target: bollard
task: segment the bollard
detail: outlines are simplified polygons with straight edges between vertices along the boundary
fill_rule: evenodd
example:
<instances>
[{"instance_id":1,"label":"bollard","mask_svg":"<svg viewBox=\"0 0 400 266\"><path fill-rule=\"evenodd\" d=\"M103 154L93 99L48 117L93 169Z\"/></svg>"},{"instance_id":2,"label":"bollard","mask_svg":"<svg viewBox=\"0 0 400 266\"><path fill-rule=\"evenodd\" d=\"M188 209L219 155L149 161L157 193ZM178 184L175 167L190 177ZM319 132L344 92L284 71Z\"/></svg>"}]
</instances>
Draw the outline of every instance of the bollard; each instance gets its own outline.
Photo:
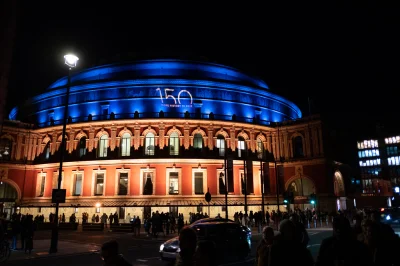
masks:
<instances>
[{"instance_id":1,"label":"bollard","mask_svg":"<svg viewBox=\"0 0 400 266\"><path fill-rule=\"evenodd\" d=\"M322 218L320 218L320 226L322 229Z\"/></svg>"},{"instance_id":2,"label":"bollard","mask_svg":"<svg viewBox=\"0 0 400 266\"><path fill-rule=\"evenodd\" d=\"M327 215L326 220L326 224L328 228L329 226L329 217Z\"/></svg>"},{"instance_id":3,"label":"bollard","mask_svg":"<svg viewBox=\"0 0 400 266\"><path fill-rule=\"evenodd\" d=\"M318 220L314 219L314 228L317 228L317 221Z\"/></svg>"},{"instance_id":4,"label":"bollard","mask_svg":"<svg viewBox=\"0 0 400 266\"><path fill-rule=\"evenodd\" d=\"M307 225L310 230L310 222L311 221L307 220Z\"/></svg>"}]
</instances>

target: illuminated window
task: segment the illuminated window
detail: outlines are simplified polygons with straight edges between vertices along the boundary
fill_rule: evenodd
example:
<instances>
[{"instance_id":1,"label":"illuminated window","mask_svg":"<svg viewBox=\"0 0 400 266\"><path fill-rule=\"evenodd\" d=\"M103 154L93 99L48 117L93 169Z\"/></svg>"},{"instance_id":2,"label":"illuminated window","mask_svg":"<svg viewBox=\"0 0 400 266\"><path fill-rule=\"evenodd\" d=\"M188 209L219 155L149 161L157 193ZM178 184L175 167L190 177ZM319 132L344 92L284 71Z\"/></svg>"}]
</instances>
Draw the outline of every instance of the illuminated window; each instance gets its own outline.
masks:
<instances>
[{"instance_id":1,"label":"illuminated window","mask_svg":"<svg viewBox=\"0 0 400 266\"><path fill-rule=\"evenodd\" d=\"M81 137L79 141L79 149L78 147L79 152L79 156L82 157L85 155L86 155L86 137Z\"/></svg>"},{"instance_id":2,"label":"illuminated window","mask_svg":"<svg viewBox=\"0 0 400 266\"><path fill-rule=\"evenodd\" d=\"M216 146L219 150L219 156L224 156L225 154L225 140L223 136L222 135L218 135L217 137L217 141Z\"/></svg>"},{"instance_id":3,"label":"illuminated window","mask_svg":"<svg viewBox=\"0 0 400 266\"><path fill-rule=\"evenodd\" d=\"M118 191L118 195L127 195L128 189L128 172L119 172L119 182Z\"/></svg>"},{"instance_id":4,"label":"illuminated window","mask_svg":"<svg viewBox=\"0 0 400 266\"><path fill-rule=\"evenodd\" d=\"M179 173L177 172L169 172L169 183L168 181L169 187L169 193L170 195L179 194Z\"/></svg>"},{"instance_id":5,"label":"illuminated window","mask_svg":"<svg viewBox=\"0 0 400 266\"><path fill-rule=\"evenodd\" d=\"M97 196L103 195L104 189L104 178L105 174L103 173L95 173L95 179L94 194Z\"/></svg>"},{"instance_id":6,"label":"illuminated window","mask_svg":"<svg viewBox=\"0 0 400 266\"><path fill-rule=\"evenodd\" d=\"M145 155L154 155L155 143L155 137L153 133L150 132L146 134L145 141Z\"/></svg>"},{"instance_id":7,"label":"illuminated window","mask_svg":"<svg viewBox=\"0 0 400 266\"><path fill-rule=\"evenodd\" d=\"M75 173L73 176L73 195L76 196L80 196L82 193L82 184L83 174L81 173Z\"/></svg>"},{"instance_id":8,"label":"illuminated window","mask_svg":"<svg viewBox=\"0 0 400 266\"><path fill-rule=\"evenodd\" d=\"M194 194L201 195L199 194L204 194L204 187L203 172L195 172L194 175Z\"/></svg>"},{"instance_id":9,"label":"illuminated window","mask_svg":"<svg viewBox=\"0 0 400 266\"><path fill-rule=\"evenodd\" d=\"M202 135L198 133L194 135L194 148L197 149L202 149L203 141Z\"/></svg>"},{"instance_id":10,"label":"illuminated window","mask_svg":"<svg viewBox=\"0 0 400 266\"><path fill-rule=\"evenodd\" d=\"M259 159L263 159L264 153L264 147L263 143L261 139L257 139L257 158Z\"/></svg>"},{"instance_id":11,"label":"illuminated window","mask_svg":"<svg viewBox=\"0 0 400 266\"><path fill-rule=\"evenodd\" d=\"M169 141L169 145L170 155L179 155L179 137L177 132L173 132L170 136Z\"/></svg>"},{"instance_id":12,"label":"illuminated window","mask_svg":"<svg viewBox=\"0 0 400 266\"><path fill-rule=\"evenodd\" d=\"M59 177L58 170L57 172L53 172L52 185L52 189L57 189L58 187L58 175ZM62 171L62 180L64 179L63 176L64 176ZM62 188L62 182L60 185L60 188Z\"/></svg>"},{"instance_id":13,"label":"illuminated window","mask_svg":"<svg viewBox=\"0 0 400 266\"><path fill-rule=\"evenodd\" d=\"M245 155L246 145L245 141L243 137L239 137L238 140L238 157L241 157Z\"/></svg>"},{"instance_id":14,"label":"illuminated window","mask_svg":"<svg viewBox=\"0 0 400 266\"><path fill-rule=\"evenodd\" d=\"M128 133L124 133L121 140L121 156L130 156L131 139L131 135Z\"/></svg>"},{"instance_id":15,"label":"illuminated window","mask_svg":"<svg viewBox=\"0 0 400 266\"><path fill-rule=\"evenodd\" d=\"M108 136L106 135L102 135L100 138L98 147L99 147L98 153L99 157L107 157L108 140Z\"/></svg>"},{"instance_id":16,"label":"illuminated window","mask_svg":"<svg viewBox=\"0 0 400 266\"><path fill-rule=\"evenodd\" d=\"M37 177L37 195L38 197L42 197L44 196L45 188L46 178L46 174L44 173L39 173Z\"/></svg>"},{"instance_id":17,"label":"illuminated window","mask_svg":"<svg viewBox=\"0 0 400 266\"><path fill-rule=\"evenodd\" d=\"M145 195L153 195L154 189L153 190L154 178L154 171L149 172L145 171L143 171L142 174L142 185L143 189L142 194Z\"/></svg>"},{"instance_id":18,"label":"illuminated window","mask_svg":"<svg viewBox=\"0 0 400 266\"><path fill-rule=\"evenodd\" d=\"M1 138L3 139L0 139L0 160L10 160L11 158L12 141L8 139L5 138Z\"/></svg>"}]
</instances>

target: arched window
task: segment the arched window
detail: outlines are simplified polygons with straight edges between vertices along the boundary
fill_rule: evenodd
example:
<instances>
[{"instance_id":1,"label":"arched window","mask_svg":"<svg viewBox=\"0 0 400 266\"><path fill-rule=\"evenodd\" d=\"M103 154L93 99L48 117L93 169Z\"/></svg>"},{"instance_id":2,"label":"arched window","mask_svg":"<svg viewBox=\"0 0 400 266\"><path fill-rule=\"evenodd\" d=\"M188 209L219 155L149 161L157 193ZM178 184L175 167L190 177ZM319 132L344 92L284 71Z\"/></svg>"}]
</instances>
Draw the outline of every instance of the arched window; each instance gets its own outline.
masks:
<instances>
[{"instance_id":1,"label":"arched window","mask_svg":"<svg viewBox=\"0 0 400 266\"><path fill-rule=\"evenodd\" d=\"M302 157L304 156L303 149L303 140L301 136L296 136L298 137L294 137L292 143L293 141L293 157L296 158Z\"/></svg>"},{"instance_id":2,"label":"arched window","mask_svg":"<svg viewBox=\"0 0 400 266\"><path fill-rule=\"evenodd\" d=\"M1 140L0 138L0 160L10 160L11 158L12 141L11 140L6 138L2 138Z\"/></svg>"},{"instance_id":3,"label":"arched window","mask_svg":"<svg viewBox=\"0 0 400 266\"><path fill-rule=\"evenodd\" d=\"M121 156L130 156L131 139L131 135L128 133L124 133L121 140L121 146L120 144L121 152Z\"/></svg>"},{"instance_id":4,"label":"arched window","mask_svg":"<svg viewBox=\"0 0 400 266\"><path fill-rule=\"evenodd\" d=\"M264 147L263 143L261 139L257 139L257 148L256 146L257 152L257 158L259 159L263 159L264 155Z\"/></svg>"},{"instance_id":5,"label":"arched window","mask_svg":"<svg viewBox=\"0 0 400 266\"><path fill-rule=\"evenodd\" d=\"M222 135L218 135L217 137L217 141L216 146L219 150L219 156L224 156L225 154L225 140L223 136Z\"/></svg>"},{"instance_id":6,"label":"arched window","mask_svg":"<svg viewBox=\"0 0 400 266\"><path fill-rule=\"evenodd\" d=\"M177 132L174 132L170 135L169 142L170 155L179 155L179 137Z\"/></svg>"},{"instance_id":7,"label":"arched window","mask_svg":"<svg viewBox=\"0 0 400 266\"><path fill-rule=\"evenodd\" d=\"M203 139L201 134L198 133L194 135L194 148L197 149L202 149L203 143Z\"/></svg>"},{"instance_id":8,"label":"arched window","mask_svg":"<svg viewBox=\"0 0 400 266\"><path fill-rule=\"evenodd\" d=\"M98 148L99 146L98 155L99 153L99 157L107 157L108 140L108 136L106 135L102 135L100 138Z\"/></svg>"},{"instance_id":9,"label":"arched window","mask_svg":"<svg viewBox=\"0 0 400 266\"><path fill-rule=\"evenodd\" d=\"M79 141L79 145L78 149L79 153L79 156L82 157L86 155L86 137L81 137Z\"/></svg>"},{"instance_id":10,"label":"arched window","mask_svg":"<svg viewBox=\"0 0 400 266\"><path fill-rule=\"evenodd\" d=\"M150 132L146 134L145 141L145 155L154 155L155 145L155 137L153 133Z\"/></svg>"},{"instance_id":11,"label":"arched window","mask_svg":"<svg viewBox=\"0 0 400 266\"><path fill-rule=\"evenodd\" d=\"M49 158L51 153L50 148L50 141L48 141L44 149L44 157L47 161Z\"/></svg>"},{"instance_id":12,"label":"arched window","mask_svg":"<svg viewBox=\"0 0 400 266\"><path fill-rule=\"evenodd\" d=\"M239 136L241 137L238 137L238 157L241 157L245 155L246 149L246 143L243 137Z\"/></svg>"}]
</instances>

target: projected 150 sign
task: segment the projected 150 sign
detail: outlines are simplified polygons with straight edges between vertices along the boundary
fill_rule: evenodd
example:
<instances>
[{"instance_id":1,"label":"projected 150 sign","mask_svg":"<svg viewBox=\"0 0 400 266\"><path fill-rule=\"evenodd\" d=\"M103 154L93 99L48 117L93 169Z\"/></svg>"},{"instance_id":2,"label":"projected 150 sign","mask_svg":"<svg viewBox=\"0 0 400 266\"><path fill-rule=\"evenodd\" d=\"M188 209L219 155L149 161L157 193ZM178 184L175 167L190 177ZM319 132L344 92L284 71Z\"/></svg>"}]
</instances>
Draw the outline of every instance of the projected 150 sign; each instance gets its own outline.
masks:
<instances>
[{"instance_id":1,"label":"projected 150 sign","mask_svg":"<svg viewBox=\"0 0 400 266\"><path fill-rule=\"evenodd\" d=\"M174 94L175 89L171 89L167 88L164 89L164 96L162 90L163 89L158 88L155 90L159 92L161 102L163 106L170 107L192 107L193 102L193 98L190 92L184 89L180 90L176 95L176 91ZM186 97L189 96L189 98ZM189 102L190 99L190 104Z\"/></svg>"}]
</instances>

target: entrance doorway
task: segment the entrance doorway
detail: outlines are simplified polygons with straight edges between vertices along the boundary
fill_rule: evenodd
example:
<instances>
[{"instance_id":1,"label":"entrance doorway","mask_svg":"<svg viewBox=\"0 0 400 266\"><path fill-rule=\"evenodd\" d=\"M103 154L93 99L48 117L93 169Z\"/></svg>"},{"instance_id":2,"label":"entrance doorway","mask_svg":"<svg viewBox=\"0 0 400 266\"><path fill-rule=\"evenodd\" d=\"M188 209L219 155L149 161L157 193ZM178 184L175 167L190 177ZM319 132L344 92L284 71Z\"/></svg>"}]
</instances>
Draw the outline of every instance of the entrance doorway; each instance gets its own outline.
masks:
<instances>
[{"instance_id":1,"label":"entrance doorway","mask_svg":"<svg viewBox=\"0 0 400 266\"><path fill-rule=\"evenodd\" d=\"M151 212L151 208L150 206L146 206L145 208L144 206L143 212L143 216L142 221L144 221L146 219L151 218L152 213Z\"/></svg>"},{"instance_id":2,"label":"entrance doorway","mask_svg":"<svg viewBox=\"0 0 400 266\"><path fill-rule=\"evenodd\" d=\"M0 216L6 219L11 219L11 217L15 210L15 202L18 198L18 194L15 188L11 185L5 182L0 182Z\"/></svg>"}]
</instances>

